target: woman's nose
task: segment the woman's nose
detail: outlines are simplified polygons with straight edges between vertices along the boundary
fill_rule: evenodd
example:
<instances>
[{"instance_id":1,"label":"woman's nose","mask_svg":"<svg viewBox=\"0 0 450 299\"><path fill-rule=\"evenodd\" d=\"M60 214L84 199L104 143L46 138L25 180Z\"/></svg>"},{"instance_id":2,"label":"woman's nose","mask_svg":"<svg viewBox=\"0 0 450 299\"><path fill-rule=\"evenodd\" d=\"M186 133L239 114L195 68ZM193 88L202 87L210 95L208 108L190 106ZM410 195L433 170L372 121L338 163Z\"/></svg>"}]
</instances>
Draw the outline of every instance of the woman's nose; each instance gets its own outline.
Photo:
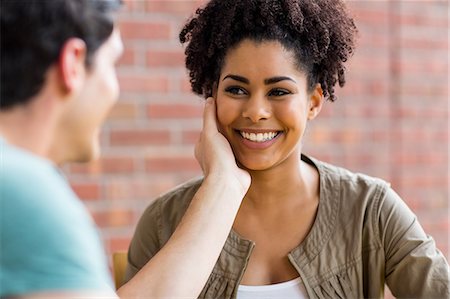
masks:
<instances>
[{"instance_id":1,"label":"woman's nose","mask_svg":"<svg viewBox=\"0 0 450 299\"><path fill-rule=\"evenodd\" d=\"M270 118L271 114L271 107L269 101L263 96L258 96L256 95L249 98L246 102L243 108L242 117L250 119L254 123Z\"/></svg>"}]
</instances>

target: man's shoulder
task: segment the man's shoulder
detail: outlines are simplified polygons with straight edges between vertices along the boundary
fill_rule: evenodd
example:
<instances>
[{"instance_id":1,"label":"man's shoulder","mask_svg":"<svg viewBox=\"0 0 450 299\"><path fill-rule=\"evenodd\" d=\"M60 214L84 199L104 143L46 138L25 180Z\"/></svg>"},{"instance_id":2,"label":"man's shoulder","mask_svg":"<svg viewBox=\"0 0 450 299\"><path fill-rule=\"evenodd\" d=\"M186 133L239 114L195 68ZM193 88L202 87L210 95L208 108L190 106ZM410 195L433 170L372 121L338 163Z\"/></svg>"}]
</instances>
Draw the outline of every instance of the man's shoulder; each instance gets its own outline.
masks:
<instances>
[{"instance_id":1,"label":"man's shoulder","mask_svg":"<svg viewBox=\"0 0 450 299\"><path fill-rule=\"evenodd\" d=\"M0 162L0 201L2 208L2 223L8 232L19 230L29 229L35 232L49 230L55 234L60 231L76 229L72 224L84 221L91 222L85 207L72 190L70 186L56 167L49 161L23 150L7 145L2 148L2 158Z\"/></svg>"},{"instance_id":2,"label":"man's shoulder","mask_svg":"<svg viewBox=\"0 0 450 299\"><path fill-rule=\"evenodd\" d=\"M0 143L0 176L1 180L0 183L2 187L7 186L15 186L16 184L25 186L36 181L40 181L59 178L56 168L50 161L25 150L4 143Z\"/></svg>"},{"instance_id":3,"label":"man's shoulder","mask_svg":"<svg viewBox=\"0 0 450 299\"><path fill-rule=\"evenodd\" d=\"M62 175L50 161L23 150L7 145L2 144L0 164L0 199L3 206L11 211L15 209L23 208L24 211L29 210L38 213L42 209L50 208L59 202L69 200L72 202L77 201L75 195L67 182Z\"/></svg>"},{"instance_id":4,"label":"man's shoulder","mask_svg":"<svg viewBox=\"0 0 450 299\"><path fill-rule=\"evenodd\" d=\"M2 252L0 259L0 277L3 284L9 286L1 291L11 294L22 294L40 290L52 290L56 288L67 289L85 288L94 290L105 287L109 282L106 264L103 260L103 250L93 222L84 206L73 192L63 177L52 163L20 149L4 146L1 151L0 170L0 220Z\"/></svg>"},{"instance_id":5,"label":"man's shoulder","mask_svg":"<svg viewBox=\"0 0 450 299\"><path fill-rule=\"evenodd\" d=\"M88 233L96 234L94 224L85 207L72 190L63 176L51 162L20 149L9 146L5 146L2 150L2 158L0 166L0 193L2 236L2 240L12 245L22 246L22 241L26 242L40 239L39 248L59 248L58 244L68 236L73 238L69 240L84 239L80 230L89 229ZM17 234L22 234L22 238L17 238Z\"/></svg>"}]
</instances>

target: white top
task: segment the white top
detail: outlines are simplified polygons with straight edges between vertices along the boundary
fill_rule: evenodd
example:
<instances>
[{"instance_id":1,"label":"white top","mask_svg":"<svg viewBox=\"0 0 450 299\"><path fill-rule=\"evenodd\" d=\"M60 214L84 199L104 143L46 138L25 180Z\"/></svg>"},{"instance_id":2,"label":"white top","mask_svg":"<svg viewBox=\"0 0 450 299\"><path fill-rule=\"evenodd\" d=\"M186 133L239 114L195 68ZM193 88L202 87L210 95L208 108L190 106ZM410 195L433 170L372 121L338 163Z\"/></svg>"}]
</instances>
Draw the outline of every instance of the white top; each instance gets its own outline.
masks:
<instances>
[{"instance_id":1,"label":"white top","mask_svg":"<svg viewBox=\"0 0 450 299\"><path fill-rule=\"evenodd\" d=\"M276 284L255 286L239 285L237 293L237 299L299 299L304 299L309 298L305 288L300 277L286 282Z\"/></svg>"}]
</instances>

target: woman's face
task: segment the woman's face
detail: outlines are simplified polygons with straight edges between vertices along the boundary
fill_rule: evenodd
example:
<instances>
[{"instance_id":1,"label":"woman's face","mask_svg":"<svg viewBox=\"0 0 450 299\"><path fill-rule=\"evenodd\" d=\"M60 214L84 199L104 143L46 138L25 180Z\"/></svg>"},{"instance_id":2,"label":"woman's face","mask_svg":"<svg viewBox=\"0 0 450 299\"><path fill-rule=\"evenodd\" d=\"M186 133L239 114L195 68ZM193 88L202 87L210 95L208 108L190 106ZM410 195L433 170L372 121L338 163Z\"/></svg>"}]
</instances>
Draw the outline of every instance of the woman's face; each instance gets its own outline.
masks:
<instances>
[{"instance_id":1,"label":"woman's face","mask_svg":"<svg viewBox=\"0 0 450 299\"><path fill-rule=\"evenodd\" d=\"M251 170L263 170L270 169L287 161L293 159L299 160L300 148L300 141L304 133L307 120L315 117L320 110L323 100L322 91L319 84L311 93L307 93L307 78L305 73L298 69L291 52L286 50L279 42L272 41L255 42L245 39L227 53L218 83L216 95L219 129L230 142L237 160L245 168Z\"/></svg>"}]
</instances>

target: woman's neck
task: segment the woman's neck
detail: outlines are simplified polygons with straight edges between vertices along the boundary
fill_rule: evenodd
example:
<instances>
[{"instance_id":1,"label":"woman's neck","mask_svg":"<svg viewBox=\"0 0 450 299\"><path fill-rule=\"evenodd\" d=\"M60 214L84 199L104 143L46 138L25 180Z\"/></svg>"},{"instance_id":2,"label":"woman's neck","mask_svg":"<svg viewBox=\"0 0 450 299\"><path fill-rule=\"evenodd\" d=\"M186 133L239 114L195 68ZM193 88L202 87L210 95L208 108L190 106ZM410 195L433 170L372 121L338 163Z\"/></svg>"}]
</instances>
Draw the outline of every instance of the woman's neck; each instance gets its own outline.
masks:
<instances>
[{"instance_id":1,"label":"woman's neck","mask_svg":"<svg viewBox=\"0 0 450 299\"><path fill-rule=\"evenodd\" d=\"M314 167L305 162L301 161L300 157L300 153L296 153L278 165L270 169L262 171L249 171L252 178L252 182L243 203L258 209L271 209L274 207L289 207L291 203L297 205L317 197L318 193L318 172ZM280 205L281 201L284 204Z\"/></svg>"}]
</instances>

